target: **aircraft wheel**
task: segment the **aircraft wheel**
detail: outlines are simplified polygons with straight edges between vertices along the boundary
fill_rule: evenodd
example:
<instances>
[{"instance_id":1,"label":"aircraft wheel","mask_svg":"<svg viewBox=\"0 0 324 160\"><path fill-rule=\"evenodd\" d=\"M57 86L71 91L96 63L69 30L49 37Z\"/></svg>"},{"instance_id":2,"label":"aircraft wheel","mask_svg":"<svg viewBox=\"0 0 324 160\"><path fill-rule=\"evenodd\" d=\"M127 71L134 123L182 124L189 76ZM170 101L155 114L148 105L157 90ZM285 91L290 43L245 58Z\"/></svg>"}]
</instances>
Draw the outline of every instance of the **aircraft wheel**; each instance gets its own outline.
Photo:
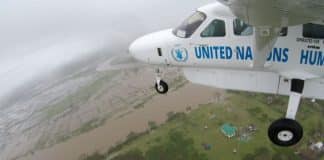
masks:
<instances>
[{"instance_id":1,"label":"aircraft wheel","mask_svg":"<svg viewBox=\"0 0 324 160\"><path fill-rule=\"evenodd\" d=\"M300 124L296 121L291 119L287 119L283 118L276 121L271 124L268 130L268 135L270 139L273 143L277 145L286 147L294 145L298 143L301 139L303 135L303 129Z\"/></svg>"},{"instance_id":2,"label":"aircraft wheel","mask_svg":"<svg viewBox=\"0 0 324 160\"><path fill-rule=\"evenodd\" d=\"M168 92L168 84L162 80L160 80L160 84L157 84L156 82L155 87L156 91L161 94L164 94Z\"/></svg>"}]
</instances>

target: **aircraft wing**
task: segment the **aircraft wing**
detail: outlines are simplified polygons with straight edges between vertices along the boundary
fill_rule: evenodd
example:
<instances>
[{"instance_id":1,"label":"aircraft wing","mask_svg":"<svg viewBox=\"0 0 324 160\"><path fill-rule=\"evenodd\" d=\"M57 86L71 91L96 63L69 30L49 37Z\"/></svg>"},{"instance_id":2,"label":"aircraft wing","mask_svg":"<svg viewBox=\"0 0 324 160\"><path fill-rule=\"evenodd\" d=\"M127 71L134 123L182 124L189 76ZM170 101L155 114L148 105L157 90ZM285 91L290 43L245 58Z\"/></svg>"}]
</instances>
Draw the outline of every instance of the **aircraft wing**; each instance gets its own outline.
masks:
<instances>
[{"instance_id":1,"label":"aircraft wing","mask_svg":"<svg viewBox=\"0 0 324 160\"><path fill-rule=\"evenodd\" d=\"M324 0L217 0L229 7L235 15L243 20L248 23L254 26L267 26L278 27L289 26L307 23L313 21L317 21L322 19L324 14Z\"/></svg>"},{"instance_id":2,"label":"aircraft wing","mask_svg":"<svg viewBox=\"0 0 324 160\"><path fill-rule=\"evenodd\" d=\"M282 27L284 27L301 24L307 23L315 21L321 20L324 14L324 0L218 0L222 3L228 6L237 17L256 28L254 42L254 46L256 46L254 50L255 55L253 61L253 68L263 68L266 61L267 54L268 56L275 43Z\"/></svg>"}]
</instances>

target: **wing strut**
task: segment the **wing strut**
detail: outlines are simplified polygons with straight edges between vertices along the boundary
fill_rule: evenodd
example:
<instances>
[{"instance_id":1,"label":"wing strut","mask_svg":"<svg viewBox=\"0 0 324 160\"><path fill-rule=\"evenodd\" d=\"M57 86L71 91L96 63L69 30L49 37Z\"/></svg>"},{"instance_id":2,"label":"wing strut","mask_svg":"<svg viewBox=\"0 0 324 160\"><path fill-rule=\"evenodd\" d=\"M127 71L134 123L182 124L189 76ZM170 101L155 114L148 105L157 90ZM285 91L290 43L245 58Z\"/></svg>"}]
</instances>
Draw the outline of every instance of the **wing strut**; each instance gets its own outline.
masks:
<instances>
[{"instance_id":1,"label":"wing strut","mask_svg":"<svg viewBox=\"0 0 324 160\"><path fill-rule=\"evenodd\" d=\"M280 29L281 28L265 27L256 27L255 32L255 34L253 42L254 49L253 54L254 52L253 66L251 67L256 68L264 68L264 63L265 65L266 61L268 55L271 51L274 46L275 42L276 42L279 35Z\"/></svg>"}]
</instances>

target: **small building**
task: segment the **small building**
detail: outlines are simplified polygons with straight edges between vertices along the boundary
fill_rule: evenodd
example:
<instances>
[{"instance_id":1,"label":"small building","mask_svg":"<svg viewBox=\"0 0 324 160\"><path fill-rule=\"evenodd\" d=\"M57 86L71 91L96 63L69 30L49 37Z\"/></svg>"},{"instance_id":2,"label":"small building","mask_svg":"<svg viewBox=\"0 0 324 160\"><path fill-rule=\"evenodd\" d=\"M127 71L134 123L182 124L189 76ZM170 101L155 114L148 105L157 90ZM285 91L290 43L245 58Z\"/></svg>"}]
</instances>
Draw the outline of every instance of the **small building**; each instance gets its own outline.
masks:
<instances>
[{"instance_id":1,"label":"small building","mask_svg":"<svg viewBox=\"0 0 324 160\"><path fill-rule=\"evenodd\" d=\"M231 138L235 136L237 131L237 128L229 124L225 124L221 126L221 131L226 137Z\"/></svg>"}]
</instances>

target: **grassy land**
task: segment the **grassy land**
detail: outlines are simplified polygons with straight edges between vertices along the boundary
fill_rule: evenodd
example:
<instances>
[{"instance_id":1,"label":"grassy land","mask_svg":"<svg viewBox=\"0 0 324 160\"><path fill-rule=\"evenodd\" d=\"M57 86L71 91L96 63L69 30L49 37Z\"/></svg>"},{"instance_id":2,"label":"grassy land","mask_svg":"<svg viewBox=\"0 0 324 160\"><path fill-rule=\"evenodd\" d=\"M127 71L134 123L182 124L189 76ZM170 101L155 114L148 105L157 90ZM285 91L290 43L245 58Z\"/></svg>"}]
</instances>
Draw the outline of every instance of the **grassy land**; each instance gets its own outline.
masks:
<instances>
[{"instance_id":1,"label":"grassy land","mask_svg":"<svg viewBox=\"0 0 324 160\"><path fill-rule=\"evenodd\" d=\"M228 92L229 95L225 102L218 104L206 104L202 105L196 110L188 114L181 114L171 119L166 123L151 131L132 139L125 144L116 148L113 153L109 152L104 155L101 159L111 159L118 160L127 159L127 155L132 156L137 155L139 160L152 159L148 156L157 148L169 148L175 145L170 137L170 133L176 132L192 141L193 152L205 155L207 159L224 159L228 160L239 159L256 159L269 160L274 159L278 160L283 159L292 159L297 160L302 158L294 153L299 152L304 155L308 155L307 144L310 141L315 141L324 140L321 134L324 134L324 126L322 121L323 111L323 102L312 103L305 99L302 103L298 118L304 127L304 137L301 143L291 148L284 148L275 146L268 140L267 133L268 125L274 120L284 116L288 99L287 97L273 97L270 101L267 95L235 92ZM230 123L234 125L241 131L251 124L256 125L257 131L249 133L248 139L242 140L237 137L230 139L226 138L220 131L220 126L225 123ZM203 144L211 146L210 150L205 150ZM161 159L160 151L155 153ZM171 151L164 154L178 154ZM88 157L92 160L100 160L93 157ZM317 160L320 157L312 157ZM184 159L180 157L175 159ZM232 152L236 149L236 153Z\"/></svg>"}]
</instances>

